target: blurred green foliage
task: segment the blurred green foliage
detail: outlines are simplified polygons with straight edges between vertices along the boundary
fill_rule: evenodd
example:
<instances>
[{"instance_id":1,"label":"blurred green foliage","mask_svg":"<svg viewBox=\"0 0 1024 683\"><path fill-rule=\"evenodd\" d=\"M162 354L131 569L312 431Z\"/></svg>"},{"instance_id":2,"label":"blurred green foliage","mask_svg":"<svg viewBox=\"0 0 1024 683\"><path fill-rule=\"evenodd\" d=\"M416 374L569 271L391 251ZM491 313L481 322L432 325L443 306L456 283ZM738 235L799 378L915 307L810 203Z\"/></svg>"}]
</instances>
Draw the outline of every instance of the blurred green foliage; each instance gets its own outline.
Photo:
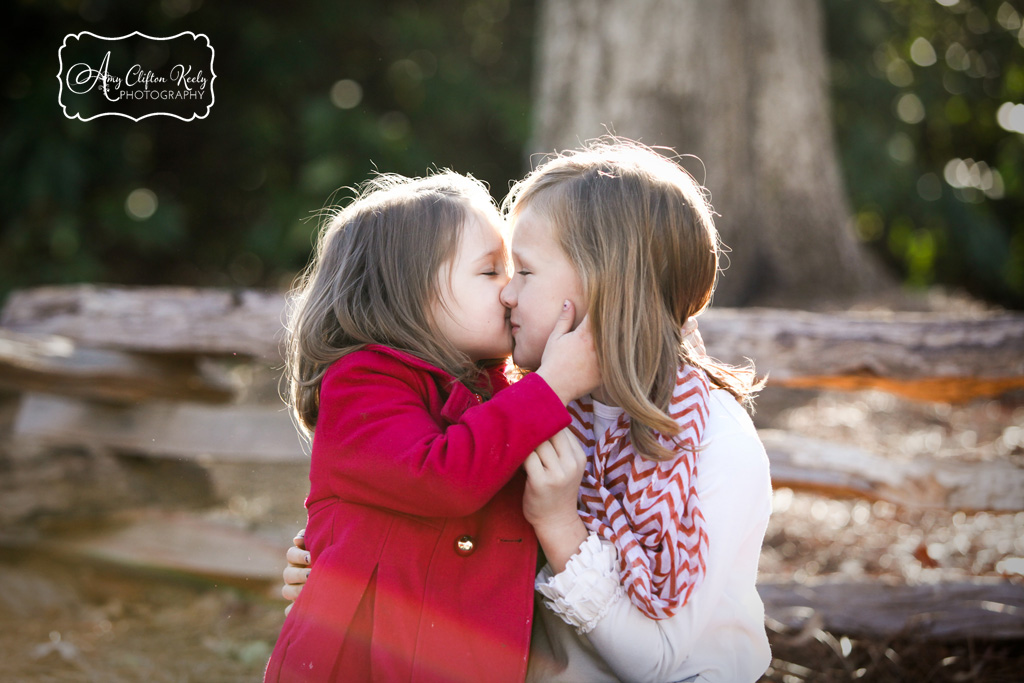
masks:
<instances>
[{"instance_id":1,"label":"blurred green foliage","mask_svg":"<svg viewBox=\"0 0 1024 683\"><path fill-rule=\"evenodd\" d=\"M535 4L532 0L382 0L376 3L317 0L295 3L182 0L136 3L125 0L17 0L6 8L0 44L5 66L0 86L0 297L14 287L78 281L284 287L307 260L318 224L315 214L335 189L362 181L373 169L417 175L434 165L472 173L488 182L498 199L524 170L529 115ZM940 283L1016 308L1024 308L1024 62L1020 12L1001 0L825 0L837 134L858 233L912 287ZM87 30L101 35L205 33L215 48L216 103L206 119L189 122L158 116L137 122L108 117L86 122L67 120L57 103L57 51L65 35Z\"/></svg>"},{"instance_id":2,"label":"blurred green foliage","mask_svg":"<svg viewBox=\"0 0 1024 683\"><path fill-rule=\"evenodd\" d=\"M315 215L335 189L363 181L374 169L420 176L434 165L471 173L490 183L499 199L521 170L529 120L529 74L531 67L532 3L506 0L383 0L374 3L315 0L299 3L178 0L142 3L112 0L19 1L6 8L1 44L5 67L0 89L0 296L16 286L82 281L282 287L307 261L318 225ZM184 31L207 34L215 50L215 103L206 119L185 122L161 115L138 121L106 116L86 122L66 119L58 104L58 50L66 34L85 31L112 37L136 32L165 37ZM130 197L144 208L133 212Z\"/></svg>"},{"instance_id":3,"label":"blurred green foliage","mask_svg":"<svg viewBox=\"0 0 1024 683\"><path fill-rule=\"evenodd\" d=\"M832 59L833 106L841 158L858 234L898 272L909 286L946 285L1013 308L1024 308L1024 105L1024 17L1014 4L1001 0L826 0L827 40Z\"/></svg>"}]
</instances>

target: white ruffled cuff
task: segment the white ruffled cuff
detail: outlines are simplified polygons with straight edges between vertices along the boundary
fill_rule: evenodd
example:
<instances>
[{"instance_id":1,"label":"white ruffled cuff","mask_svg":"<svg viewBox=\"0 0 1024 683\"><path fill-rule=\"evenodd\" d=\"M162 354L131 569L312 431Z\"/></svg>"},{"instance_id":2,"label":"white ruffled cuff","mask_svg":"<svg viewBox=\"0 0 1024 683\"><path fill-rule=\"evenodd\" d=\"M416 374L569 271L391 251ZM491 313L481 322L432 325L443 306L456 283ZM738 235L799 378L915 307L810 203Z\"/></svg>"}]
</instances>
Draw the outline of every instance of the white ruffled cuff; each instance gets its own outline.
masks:
<instances>
[{"instance_id":1,"label":"white ruffled cuff","mask_svg":"<svg viewBox=\"0 0 1024 683\"><path fill-rule=\"evenodd\" d=\"M545 605L567 623L575 627L578 633L584 634L592 630L606 614L614 602L624 594L617 568L617 553L614 545L592 532L568 562L564 571L553 576L550 565L545 565L536 577L535 588L543 596Z\"/></svg>"}]
</instances>

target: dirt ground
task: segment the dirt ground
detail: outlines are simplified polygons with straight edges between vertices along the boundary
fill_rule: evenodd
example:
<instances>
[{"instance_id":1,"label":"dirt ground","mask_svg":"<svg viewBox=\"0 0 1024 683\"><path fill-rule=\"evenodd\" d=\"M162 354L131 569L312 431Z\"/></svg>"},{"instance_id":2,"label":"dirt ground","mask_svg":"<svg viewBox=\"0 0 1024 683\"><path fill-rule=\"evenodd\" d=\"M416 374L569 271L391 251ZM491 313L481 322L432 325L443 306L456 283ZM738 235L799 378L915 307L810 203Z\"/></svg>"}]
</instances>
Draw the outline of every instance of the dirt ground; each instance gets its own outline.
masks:
<instances>
[{"instance_id":1,"label":"dirt ground","mask_svg":"<svg viewBox=\"0 0 1024 683\"><path fill-rule=\"evenodd\" d=\"M35 545L9 545L0 552L0 680L13 682L88 681L217 682L258 680L284 616L276 584L226 585L216 581L122 570L107 565L65 561L52 551L59 538ZM762 555L761 573L764 580L799 580L811 576L890 577L912 582L1002 575L1021 582L1024 560L1024 514L971 514L900 509L888 503L830 499L783 489L775 491L775 508ZM956 407L910 403L879 393L844 394L776 391L765 395L757 419L759 426L789 429L811 436L856 444L897 459L922 454L972 461L999 458L1024 466L1024 397L1018 395ZM860 640L810 627L795 633L769 621L774 660L763 680L776 682L903 681L995 682L1024 680L1024 641L919 642L909 638ZM306 473L298 466L254 483L254 470L238 469L216 474L239 491L214 513L280 532L283 551L301 518L301 495Z\"/></svg>"}]
</instances>

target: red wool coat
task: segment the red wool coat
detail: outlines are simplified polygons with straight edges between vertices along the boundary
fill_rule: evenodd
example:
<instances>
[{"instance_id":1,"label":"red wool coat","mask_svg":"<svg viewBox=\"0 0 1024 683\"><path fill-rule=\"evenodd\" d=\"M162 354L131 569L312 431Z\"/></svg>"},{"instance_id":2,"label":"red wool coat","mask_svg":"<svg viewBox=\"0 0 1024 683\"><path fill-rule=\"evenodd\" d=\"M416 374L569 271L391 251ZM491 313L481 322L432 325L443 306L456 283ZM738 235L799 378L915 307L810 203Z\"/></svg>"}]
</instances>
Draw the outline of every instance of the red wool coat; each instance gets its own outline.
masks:
<instances>
[{"instance_id":1,"label":"red wool coat","mask_svg":"<svg viewBox=\"0 0 1024 683\"><path fill-rule=\"evenodd\" d=\"M491 372L492 382L503 388L485 403L442 370L394 349L373 345L335 361L324 377L311 461L306 541L315 565L309 580L286 620L267 668L265 681L522 681L525 675L531 627L537 540L521 512L524 476L520 466L532 449L570 423L569 413L540 376L530 375L510 387L499 372Z\"/></svg>"}]
</instances>

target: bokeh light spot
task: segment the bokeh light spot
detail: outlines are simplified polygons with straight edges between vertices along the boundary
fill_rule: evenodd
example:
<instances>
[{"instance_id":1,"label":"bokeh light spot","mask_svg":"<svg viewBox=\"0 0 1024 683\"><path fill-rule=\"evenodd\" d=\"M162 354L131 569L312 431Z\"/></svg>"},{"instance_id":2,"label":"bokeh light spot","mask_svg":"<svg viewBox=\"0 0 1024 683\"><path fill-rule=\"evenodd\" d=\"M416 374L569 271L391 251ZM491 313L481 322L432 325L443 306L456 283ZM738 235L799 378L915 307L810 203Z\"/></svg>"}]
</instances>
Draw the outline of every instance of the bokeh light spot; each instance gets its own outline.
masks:
<instances>
[{"instance_id":1,"label":"bokeh light spot","mask_svg":"<svg viewBox=\"0 0 1024 683\"><path fill-rule=\"evenodd\" d=\"M913 74L906 62L900 59L895 59L888 63L886 70L886 76L890 83L898 87L906 87L912 84L914 80Z\"/></svg>"},{"instance_id":2,"label":"bokeh light spot","mask_svg":"<svg viewBox=\"0 0 1024 683\"><path fill-rule=\"evenodd\" d=\"M1000 127L1010 132L1024 134L1024 104L1015 104L1006 102L1001 105L997 111L997 122Z\"/></svg>"},{"instance_id":3,"label":"bokeh light spot","mask_svg":"<svg viewBox=\"0 0 1024 683\"><path fill-rule=\"evenodd\" d=\"M346 110L355 108L361 102L363 93L362 88L356 81L349 79L343 79L334 83L330 91L330 98L333 105L340 109Z\"/></svg>"},{"instance_id":4,"label":"bokeh light spot","mask_svg":"<svg viewBox=\"0 0 1024 683\"><path fill-rule=\"evenodd\" d=\"M1022 25L1021 18L1018 12L1007 2L1003 2L997 10L996 19L999 24L1005 29L1009 31L1015 31L1020 29Z\"/></svg>"},{"instance_id":5,"label":"bokeh light spot","mask_svg":"<svg viewBox=\"0 0 1024 683\"><path fill-rule=\"evenodd\" d=\"M910 49L910 55L913 62L919 66L925 67L933 65L937 62L937 56L933 47L929 41L923 37L918 37L912 43Z\"/></svg>"},{"instance_id":6,"label":"bokeh light spot","mask_svg":"<svg viewBox=\"0 0 1024 683\"><path fill-rule=\"evenodd\" d=\"M158 207L158 200L156 194L148 188L139 188L132 191L128 196L125 203L125 211L132 219L140 221L149 219L156 211Z\"/></svg>"},{"instance_id":7,"label":"bokeh light spot","mask_svg":"<svg viewBox=\"0 0 1024 683\"><path fill-rule=\"evenodd\" d=\"M966 71L970 66L970 58L966 49L960 44L955 42L950 45L945 54L945 59L949 67L957 71Z\"/></svg>"},{"instance_id":8,"label":"bokeh light spot","mask_svg":"<svg viewBox=\"0 0 1024 683\"><path fill-rule=\"evenodd\" d=\"M922 103L918 96L912 93L906 93L898 99L896 107L896 113L901 120L909 124L913 124L920 123L925 117L925 111Z\"/></svg>"},{"instance_id":9,"label":"bokeh light spot","mask_svg":"<svg viewBox=\"0 0 1024 683\"><path fill-rule=\"evenodd\" d=\"M887 145L887 150L890 157L895 161L901 164L906 164L912 161L915 155L915 148L913 143L909 136L904 133L897 133L889 138Z\"/></svg>"}]
</instances>

